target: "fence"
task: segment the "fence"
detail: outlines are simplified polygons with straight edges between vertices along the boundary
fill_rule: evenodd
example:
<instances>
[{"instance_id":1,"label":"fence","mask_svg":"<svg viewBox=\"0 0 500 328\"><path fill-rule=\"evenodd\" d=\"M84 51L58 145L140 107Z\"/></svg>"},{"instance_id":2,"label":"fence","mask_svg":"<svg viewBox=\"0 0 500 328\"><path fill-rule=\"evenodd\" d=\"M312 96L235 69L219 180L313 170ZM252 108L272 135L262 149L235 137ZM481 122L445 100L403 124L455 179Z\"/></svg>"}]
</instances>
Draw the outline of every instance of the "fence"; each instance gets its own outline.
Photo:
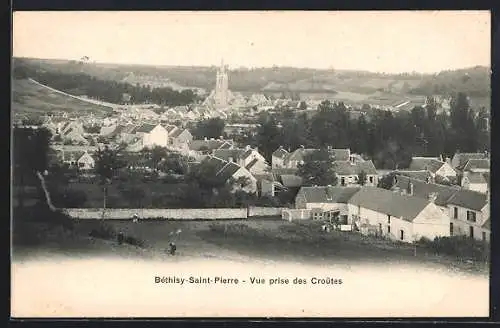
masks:
<instances>
[{"instance_id":1,"label":"fence","mask_svg":"<svg viewBox=\"0 0 500 328\"><path fill-rule=\"evenodd\" d=\"M107 209L104 212L103 209L97 208L88 209L84 208L69 208L64 210L71 218L86 219L95 219L99 218L110 219L131 219L136 215L142 219L148 219L161 218L168 219L191 220L198 219L205 220L228 219L246 219L252 217L259 217L280 216L282 208L249 207L251 208L215 208L193 209Z\"/></svg>"}]
</instances>

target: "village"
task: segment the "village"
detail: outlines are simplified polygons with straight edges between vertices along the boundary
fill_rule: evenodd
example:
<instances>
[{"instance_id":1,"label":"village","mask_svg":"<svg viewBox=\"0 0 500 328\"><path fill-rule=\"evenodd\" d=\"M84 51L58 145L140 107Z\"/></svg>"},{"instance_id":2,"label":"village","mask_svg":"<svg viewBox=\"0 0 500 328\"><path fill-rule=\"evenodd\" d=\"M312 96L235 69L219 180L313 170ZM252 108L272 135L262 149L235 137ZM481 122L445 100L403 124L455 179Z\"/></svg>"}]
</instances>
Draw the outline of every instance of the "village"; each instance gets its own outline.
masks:
<instances>
[{"instance_id":1,"label":"village","mask_svg":"<svg viewBox=\"0 0 500 328\"><path fill-rule=\"evenodd\" d=\"M215 177L229 184L239 181L245 182L231 186L233 191L238 190L271 200L286 192L292 197L286 204L274 203L282 206L281 215L284 220L318 220L328 222L322 227L326 230L338 229L382 236L409 243L425 238L432 240L437 237L461 235L486 242L490 240L489 194L490 190L489 173L490 161L488 153L455 153L453 158L413 156L408 167L395 170L377 169L372 161L346 148L339 149L329 146L325 150L332 155L329 164L337 176L336 185L308 185L298 172L308 156L321 150L301 146L295 150L280 146L273 152L270 163L257 147L236 142L230 137L245 133L255 133L256 124L235 123L224 125L224 137L195 139L186 125L189 120L228 118L226 113L234 109L234 97L228 89L226 69L222 65L217 75L216 89L205 99L206 112L214 115L206 118L203 111L195 109L187 112L187 107L172 108L158 116L151 109L134 107L118 111L101 120L92 116L70 117L66 114L45 116L42 126L50 131L52 136L50 157L52 161L74 168L80 176L95 176L96 151L105 147L120 148L125 155L126 169L146 174L153 172L166 176L169 168L162 171L150 155L161 149L163 156L175 155L178 161L185 161L188 169L195 165L215 168ZM252 107L268 110L274 108L266 98L256 96L251 99ZM382 188L381 181L389 178L391 181ZM158 162L167 160L162 156ZM169 123L177 121L177 125Z\"/></svg>"}]
</instances>

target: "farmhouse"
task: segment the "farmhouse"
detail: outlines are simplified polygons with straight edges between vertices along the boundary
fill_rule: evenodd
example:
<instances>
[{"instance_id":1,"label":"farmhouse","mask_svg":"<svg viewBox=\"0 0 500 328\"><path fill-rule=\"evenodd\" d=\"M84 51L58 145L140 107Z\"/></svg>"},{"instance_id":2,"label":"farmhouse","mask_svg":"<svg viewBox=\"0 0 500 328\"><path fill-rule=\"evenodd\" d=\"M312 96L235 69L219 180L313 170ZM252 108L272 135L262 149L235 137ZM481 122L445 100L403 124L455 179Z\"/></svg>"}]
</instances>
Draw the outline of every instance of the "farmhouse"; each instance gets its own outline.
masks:
<instances>
[{"instance_id":1,"label":"farmhouse","mask_svg":"<svg viewBox=\"0 0 500 328\"><path fill-rule=\"evenodd\" d=\"M61 151L62 161L72 167L76 167L81 170L88 170L93 169L95 165L95 161L91 155L86 151Z\"/></svg>"},{"instance_id":2,"label":"farmhouse","mask_svg":"<svg viewBox=\"0 0 500 328\"><path fill-rule=\"evenodd\" d=\"M320 187L302 187L297 194L295 200L295 209L306 209L311 210L311 215L313 219L331 219L335 217L340 217L340 224L348 224L348 220L349 212L347 203L354 194L360 190L360 187L342 187L322 186Z\"/></svg>"},{"instance_id":3,"label":"farmhouse","mask_svg":"<svg viewBox=\"0 0 500 328\"><path fill-rule=\"evenodd\" d=\"M464 189L471 190L483 193L488 193L490 186L490 179L488 171L483 173L481 172L468 172L468 171L464 173L461 181L461 185Z\"/></svg>"},{"instance_id":4,"label":"farmhouse","mask_svg":"<svg viewBox=\"0 0 500 328\"><path fill-rule=\"evenodd\" d=\"M180 149L186 149L188 148L188 144L193 140L193 137L189 130L185 129L177 129L168 134L168 143L174 147Z\"/></svg>"},{"instance_id":5,"label":"farmhouse","mask_svg":"<svg viewBox=\"0 0 500 328\"><path fill-rule=\"evenodd\" d=\"M220 178L227 183L238 181L241 177L247 180L247 184L239 186L235 184L233 191L235 191L239 189L244 191L253 193L257 192L257 180L248 170L241 166L233 162L229 162L222 159L211 156L208 156L200 165L208 165L214 167L216 172L215 176Z\"/></svg>"},{"instance_id":6,"label":"farmhouse","mask_svg":"<svg viewBox=\"0 0 500 328\"><path fill-rule=\"evenodd\" d=\"M352 196L348 202L348 206L350 217L350 221L363 231L363 227L367 226L372 228L380 235L396 240L404 242L412 242L418 240L423 236L432 240L437 236L450 236L449 224L450 220L448 216L439 209L433 201L417 197L406 195L375 187L365 186Z\"/></svg>"},{"instance_id":7,"label":"farmhouse","mask_svg":"<svg viewBox=\"0 0 500 328\"><path fill-rule=\"evenodd\" d=\"M457 173L449 163L441 161L439 158L427 157L412 157L410 165L409 170L415 171L419 171L424 170L429 171L433 178L439 176L448 179L457 178Z\"/></svg>"},{"instance_id":8,"label":"farmhouse","mask_svg":"<svg viewBox=\"0 0 500 328\"><path fill-rule=\"evenodd\" d=\"M404 176L396 175L394 178L395 182L391 190L402 194L417 197L422 199L431 200L433 199L435 204L448 216L448 200L461 189L457 186L447 186L445 185L432 183Z\"/></svg>"},{"instance_id":9,"label":"farmhouse","mask_svg":"<svg viewBox=\"0 0 500 328\"><path fill-rule=\"evenodd\" d=\"M488 159L469 159L463 167L459 167L458 169L464 172L479 172L483 173L491 171L490 170L490 160Z\"/></svg>"},{"instance_id":10,"label":"farmhouse","mask_svg":"<svg viewBox=\"0 0 500 328\"><path fill-rule=\"evenodd\" d=\"M149 124L143 124L139 126L134 130L136 136L142 139L142 146L146 148L147 147L153 147L155 146L166 147L167 145L168 134L165 128L160 124L155 125Z\"/></svg>"},{"instance_id":11,"label":"farmhouse","mask_svg":"<svg viewBox=\"0 0 500 328\"><path fill-rule=\"evenodd\" d=\"M465 235L479 240L490 241L490 222L489 195L470 190L466 190L462 189L453 195L448 202L449 214L451 220L450 225L450 235Z\"/></svg>"},{"instance_id":12,"label":"farmhouse","mask_svg":"<svg viewBox=\"0 0 500 328\"><path fill-rule=\"evenodd\" d=\"M366 178L365 185L370 186L376 186L378 182L378 173L372 161L359 161L355 162L351 161L335 161L333 164L333 168L337 176L338 180L337 184L341 186L353 185L354 184L359 184L358 175L363 172L366 174Z\"/></svg>"},{"instance_id":13,"label":"farmhouse","mask_svg":"<svg viewBox=\"0 0 500 328\"><path fill-rule=\"evenodd\" d=\"M251 173L256 174L262 174L266 173L268 169L268 165L264 157L259 153L257 149L254 149L249 146L243 148L220 149L213 151L212 155L214 156L230 162L234 162L250 171Z\"/></svg>"}]
</instances>

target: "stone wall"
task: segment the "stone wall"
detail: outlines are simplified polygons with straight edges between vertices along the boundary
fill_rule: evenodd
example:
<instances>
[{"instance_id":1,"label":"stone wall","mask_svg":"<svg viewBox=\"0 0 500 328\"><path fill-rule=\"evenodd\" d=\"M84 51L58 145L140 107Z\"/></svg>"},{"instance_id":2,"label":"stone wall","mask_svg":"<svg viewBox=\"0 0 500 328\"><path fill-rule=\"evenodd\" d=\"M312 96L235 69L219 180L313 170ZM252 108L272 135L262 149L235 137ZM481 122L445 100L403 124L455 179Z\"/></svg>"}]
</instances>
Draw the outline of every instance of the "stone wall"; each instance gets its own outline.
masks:
<instances>
[{"instance_id":1,"label":"stone wall","mask_svg":"<svg viewBox=\"0 0 500 328\"><path fill-rule=\"evenodd\" d=\"M219 219L247 219L247 208L216 208L194 209L106 209L104 217L103 216L103 209L95 209L74 208L63 210L70 216L74 218L85 219L95 219L99 218L110 219L132 219L135 213L142 219L152 219L156 218L189 220L198 219L212 220Z\"/></svg>"}]
</instances>

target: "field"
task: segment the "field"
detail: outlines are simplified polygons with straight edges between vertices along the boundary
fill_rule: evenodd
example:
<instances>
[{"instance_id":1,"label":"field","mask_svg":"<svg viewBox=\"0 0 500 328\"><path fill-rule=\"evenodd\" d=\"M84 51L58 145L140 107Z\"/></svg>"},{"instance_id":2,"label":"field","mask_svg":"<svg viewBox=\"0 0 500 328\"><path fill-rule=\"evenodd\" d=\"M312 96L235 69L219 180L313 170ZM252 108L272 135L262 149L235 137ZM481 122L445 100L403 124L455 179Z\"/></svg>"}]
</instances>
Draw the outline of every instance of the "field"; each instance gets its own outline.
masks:
<instances>
[{"instance_id":1,"label":"field","mask_svg":"<svg viewBox=\"0 0 500 328\"><path fill-rule=\"evenodd\" d=\"M128 221L106 221L108 225L120 232L144 240L145 248L121 245L114 241L68 237L64 242L54 243L35 251L15 248L12 269L12 316L92 317L133 316L141 317L190 316L260 316L365 317L388 316L488 316L488 274L472 274L442 259L424 253L414 256L411 249L351 234L322 233L316 223L291 223L280 220L264 219L256 221L208 222L153 221L135 223ZM155 277L220 277L239 280L239 284L197 284L155 283ZM99 226L99 220L82 221L75 223L76 230L81 237ZM173 257L166 253L170 241L175 241L178 247L177 255ZM314 284L316 278L324 281L343 280L341 285ZM263 278L266 284L254 284L250 282L251 277ZM287 280L287 284L269 285L270 280ZM298 279L305 282L301 285L292 282ZM456 302L465 298L475 302ZM172 233L180 230L178 236Z\"/></svg>"},{"instance_id":2,"label":"field","mask_svg":"<svg viewBox=\"0 0 500 328\"><path fill-rule=\"evenodd\" d=\"M52 111L62 111L88 113L103 113L112 111L112 109L108 107L93 104L57 93L38 85L32 81L26 80L13 80L12 109L13 113L22 113L39 114L48 113Z\"/></svg>"}]
</instances>

